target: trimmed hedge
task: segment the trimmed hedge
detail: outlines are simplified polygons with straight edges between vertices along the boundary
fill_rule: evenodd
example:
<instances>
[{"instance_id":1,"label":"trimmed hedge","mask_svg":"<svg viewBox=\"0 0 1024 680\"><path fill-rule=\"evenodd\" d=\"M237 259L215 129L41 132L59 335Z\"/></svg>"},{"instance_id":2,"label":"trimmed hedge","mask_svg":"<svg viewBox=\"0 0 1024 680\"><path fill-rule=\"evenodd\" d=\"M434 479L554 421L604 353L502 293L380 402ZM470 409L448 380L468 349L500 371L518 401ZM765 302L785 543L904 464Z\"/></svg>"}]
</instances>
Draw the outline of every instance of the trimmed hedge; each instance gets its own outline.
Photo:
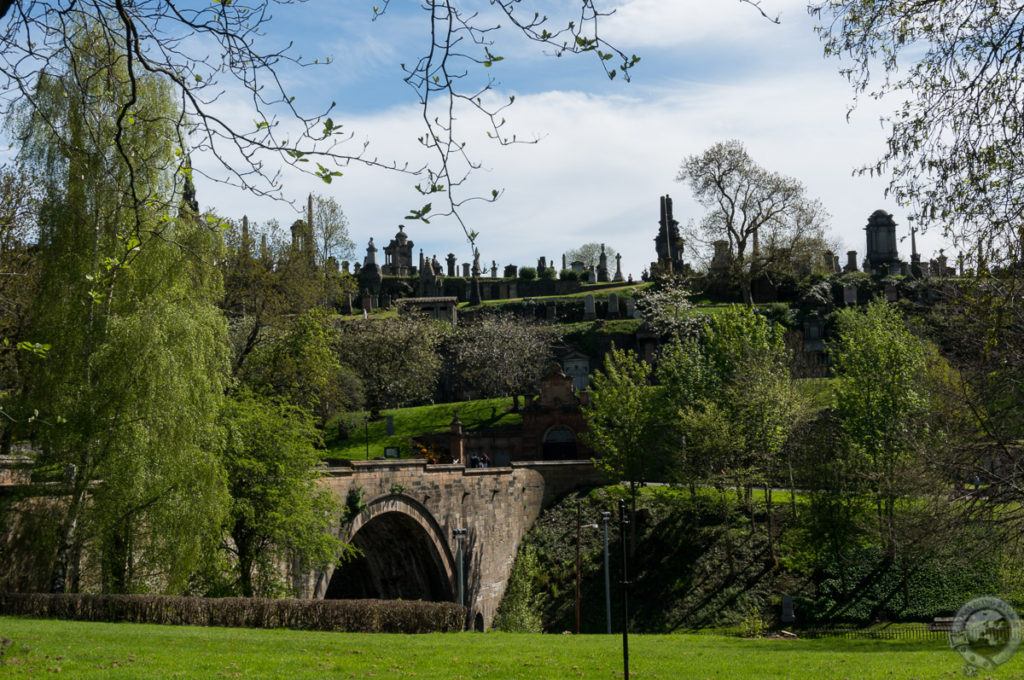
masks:
<instances>
[{"instance_id":1,"label":"trimmed hedge","mask_svg":"<svg viewBox=\"0 0 1024 680\"><path fill-rule=\"evenodd\" d=\"M153 595L13 594L0 594L0 615L92 621L256 628L282 628L342 632L421 633L462 631L467 609L454 603L393 600L312 600L244 598L208 598Z\"/></svg>"}]
</instances>

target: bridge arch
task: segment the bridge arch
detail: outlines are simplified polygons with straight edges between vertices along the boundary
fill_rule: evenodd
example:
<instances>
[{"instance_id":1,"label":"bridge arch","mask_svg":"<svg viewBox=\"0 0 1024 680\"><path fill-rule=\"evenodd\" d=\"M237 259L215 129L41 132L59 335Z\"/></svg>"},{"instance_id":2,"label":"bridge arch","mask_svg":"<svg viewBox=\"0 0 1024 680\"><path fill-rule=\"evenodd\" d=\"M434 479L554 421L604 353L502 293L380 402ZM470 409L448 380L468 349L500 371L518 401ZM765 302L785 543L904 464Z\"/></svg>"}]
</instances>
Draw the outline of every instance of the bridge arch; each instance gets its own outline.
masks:
<instances>
[{"instance_id":1,"label":"bridge arch","mask_svg":"<svg viewBox=\"0 0 1024 680\"><path fill-rule=\"evenodd\" d=\"M333 569L327 576L323 598L358 598L451 601L455 599L456 570L455 559L446 540L446 533L426 507L408 495L390 493L373 499L352 522L343 538L361 551L362 555Z\"/></svg>"}]
</instances>

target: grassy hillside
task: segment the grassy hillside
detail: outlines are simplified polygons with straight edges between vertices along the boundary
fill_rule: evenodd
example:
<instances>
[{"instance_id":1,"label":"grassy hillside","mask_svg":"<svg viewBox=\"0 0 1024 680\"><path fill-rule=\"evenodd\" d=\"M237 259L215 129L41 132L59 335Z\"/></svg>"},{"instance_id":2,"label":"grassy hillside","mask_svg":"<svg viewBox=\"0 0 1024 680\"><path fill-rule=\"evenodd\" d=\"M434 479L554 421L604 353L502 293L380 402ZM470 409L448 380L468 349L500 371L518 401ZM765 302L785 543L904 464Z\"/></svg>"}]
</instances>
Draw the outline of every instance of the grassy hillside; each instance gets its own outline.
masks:
<instances>
[{"instance_id":1,"label":"grassy hillside","mask_svg":"<svg viewBox=\"0 0 1024 680\"><path fill-rule=\"evenodd\" d=\"M771 559L766 533L767 521L761 492L754 492L751 509L731 490L697 489L697 493L670 487L651 487L642 490L635 522L636 546L630 560L631 624L637 632L666 633L698 628L729 628L748 633L764 632L779 622L782 595L793 596L799 626L865 625L877 621L928 622L935 616L952 616L965 602L982 595L995 595L1017 605L1020 597L1016 568L1020 558L1011 547L995 548L981 526L934 526L946 539L919 546L906 545L897 556L887 555L872 535L860 534L837 556L830 548L815 507L822 500L809 493L797 494L797 518L793 520L789 493L774 493L777 561ZM530 582L536 599L531 607L542 612L543 627L548 633L574 629L577 506L582 520L582 632L601 633L605 624L602 530L593 528L602 510L613 511L610 527L612 584L621 580L622 545L615 504L628 493L621 487L605 487L580 496L570 496L544 512L521 545L520 555L529 550L536 558L531 573L512 575ZM612 598L613 621L621 616L620 601ZM530 560L518 560L517 571Z\"/></svg>"},{"instance_id":2,"label":"grassy hillside","mask_svg":"<svg viewBox=\"0 0 1024 680\"><path fill-rule=\"evenodd\" d=\"M385 447L398 447L401 457L411 457L409 438L418 435L448 431L456 409L465 430L521 424L522 418L520 414L511 412L512 402L511 397L385 410L382 415L392 415L394 419L395 435L386 434L386 419L365 423L367 413L361 412L342 415L329 422L326 429L329 439L325 457L351 459L372 459L384 455ZM339 425L341 433L348 436L338 437Z\"/></svg>"}]
</instances>

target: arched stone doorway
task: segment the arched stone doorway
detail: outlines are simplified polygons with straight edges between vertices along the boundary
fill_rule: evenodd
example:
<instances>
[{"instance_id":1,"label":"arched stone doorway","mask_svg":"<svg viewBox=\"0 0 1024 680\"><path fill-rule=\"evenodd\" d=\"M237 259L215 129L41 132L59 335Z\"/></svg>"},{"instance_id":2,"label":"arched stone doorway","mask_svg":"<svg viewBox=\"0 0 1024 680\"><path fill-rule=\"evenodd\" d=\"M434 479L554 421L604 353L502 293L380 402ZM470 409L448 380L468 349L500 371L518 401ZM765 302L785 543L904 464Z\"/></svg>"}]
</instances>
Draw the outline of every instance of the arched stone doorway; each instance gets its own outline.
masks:
<instances>
[{"instance_id":1,"label":"arched stone doorway","mask_svg":"<svg viewBox=\"0 0 1024 680\"><path fill-rule=\"evenodd\" d=\"M363 554L335 568L329 579L324 597L332 599L397 599L435 601L453 601L453 561L442 539L440 527L416 501L402 497L390 496L370 504L352 525L349 541Z\"/></svg>"},{"instance_id":2,"label":"arched stone doorway","mask_svg":"<svg viewBox=\"0 0 1024 680\"><path fill-rule=\"evenodd\" d=\"M572 430L564 426L557 426L549 430L545 435L542 444L542 459L547 460L574 460L578 457L576 437Z\"/></svg>"}]
</instances>

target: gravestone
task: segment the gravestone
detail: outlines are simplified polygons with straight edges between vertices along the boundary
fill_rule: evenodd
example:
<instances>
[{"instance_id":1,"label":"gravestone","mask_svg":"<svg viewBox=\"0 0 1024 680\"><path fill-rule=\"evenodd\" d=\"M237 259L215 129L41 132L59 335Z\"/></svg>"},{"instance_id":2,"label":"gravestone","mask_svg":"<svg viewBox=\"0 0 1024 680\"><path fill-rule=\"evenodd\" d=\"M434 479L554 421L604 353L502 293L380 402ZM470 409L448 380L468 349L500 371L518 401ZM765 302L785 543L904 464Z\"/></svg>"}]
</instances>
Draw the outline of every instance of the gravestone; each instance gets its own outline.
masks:
<instances>
[{"instance_id":1,"label":"gravestone","mask_svg":"<svg viewBox=\"0 0 1024 680\"><path fill-rule=\"evenodd\" d=\"M594 284L597 283L597 273L595 269L591 268L588 275L588 283Z\"/></svg>"},{"instance_id":2,"label":"gravestone","mask_svg":"<svg viewBox=\"0 0 1024 680\"><path fill-rule=\"evenodd\" d=\"M516 278L518 274L518 267L515 265L506 265L503 273L505 278Z\"/></svg>"},{"instance_id":3,"label":"gravestone","mask_svg":"<svg viewBox=\"0 0 1024 680\"><path fill-rule=\"evenodd\" d=\"M783 595L782 600L782 609L781 622L787 624L795 622L795 617L793 605L793 598L789 595Z\"/></svg>"},{"instance_id":4,"label":"gravestone","mask_svg":"<svg viewBox=\"0 0 1024 680\"><path fill-rule=\"evenodd\" d=\"M594 296L592 294L588 294L584 300L584 321L592 321L596 319L595 302Z\"/></svg>"},{"instance_id":5,"label":"gravestone","mask_svg":"<svg viewBox=\"0 0 1024 680\"><path fill-rule=\"evenodd\" d=\"M615 257L616 261L616 271L612 281L620 282L624 280L621 270L621 255L617 253Z\"/></svg>"},{"instance_id":6,"label":"gravestone","mask_svg":"<svg viewBox=\"0 0 1024 680\"><path fill-rule=\"evenodd\" d=\"M812 317L804 320L803 325L803 347L804 351L815 352L823 352L825 348L824 343L824 320L816 317Z\"/></svg>"},{"instance_id":7,"label":"gravestone","mask_svg":"<svg viewBox=\"0 0 1024 680\"><path fill-rule=\"evenodd\" d=\"M516 298L519 297L517 289L517 282L514 280L508 284L508 299Z\"/></svg>"},{"instance_id":8,"label":"gravestone","mask_svg":"<svg viewBox=\"0 0 1024 680\"><path fill-rule=\"evenodd\" d=\"M619 318L619 303L617 293L611 293L608 298L607 319L615 319Z\"/></svg>"},{"instance_id":9,"label":"gravestone","mask_svg":"<svg viewBox=\"0 0 1024 680\"><path fill-rule=\"evenodd\" d=\"M491 278L497 278L497 274L498 268L495 261L493 260L492 259L491 274Z\"/></svg>"},{"instance_id":10,"label":"gravestone","mask_svg":"<svg viewBox=\"0 0 1024 680\"><path fill-rule=\"evenodd\" d=\"M856 285L852 284L847 284L843 286L844 302L847 304L857 304L858 298L858 290Z\"/></svg>"},{"instance_id":11,"label":"gravestone","mask_svg":"<svg viewBox=\"0 0 1024 680\"><path fill-rule=\"evenodd\" d=\"M889 275L893 276L897 276L901 274L902 268L902 263L898 262L888 262L888 271Z\"/></svg>"},{"instance_id":12,"label":"gravestone","mask_svg":"<svg viewBox=\"0 0 1024 680\"><path fill-rule=\"evenodd\" d=\"M885 287L885 292L886 298L888 302L895 302L899 299L898 290L897 286L892 284L887 284Z\"/></svg>"},{"instance_id":13,"label":"gravestone","mask_svg":"<svg viewBox=\"0 0 1024 680\"><path fill-rule=\"evenodd\" d=\"M571 262L571 269L578 275L585 274L585 263L579 260Z\"/></svg>"},{"instance_id":14,"label":"gravestone","mask_svg":"<svg viewBox=\"0 0 1024 680\"><path fill-rule=\"evenodd\" d=\"M624 299L625 309L625 317L630 319L635 318L636 309L635 308L635 302L634 298L630 297Z\"/></svg>"},{"instance_id":15,"label":"gravestone","mask_svg":"<svg viewBox=\"0 0 1024 680\"><path fill-rule=\"evenodd\" d=\"M470 263L462 263L462 275L465 279L470 277Z\"/></svg>"},{"instance_id":16,"label":"gravestone","mask_svg":"<svg viewBox=\"0 0 1024 680\"><path fill-rule=\"evenodd\" d=\"M341 262L342 271L346 274L350 274L350 265L349 261L345 260Z\"/></svg>"},{"instance_id":17,"label":"gravestone","mask_svg":"<svg viewBox=\"0 0 1024 680\"><path fill-rule=\"evenodd\" d=\"M601 249L597 271L597 280L600 282L608 282L609 280L608 272L607 255L605 251L605 245L601 243Z\"/></svg>"},{"instance_id":18,"label":"gravestone","mask_svg":"<svg viewBox=\"0 0 1024 680\"><path fill-rule=\"evenodd\" d=\"M867 243L865 271L870 269L871 273L887 271L889 262L899 262L895 229L896 225L892 215L883 210L876 210L871 215L865 228Z\"/></svg>"},{"instance_id":19,"label":"gravestone","mask_svg":"<svg viewBox=\"0 0 1024 680\"><path fill-rule=\"evenodd\" d=\"M456 257L453 253L449 253L446 258L447 268L447 276L452 277L456 277Z\"/></svg>"},{"instance_id":20,"label":"gravestone","mask_svg":"<svg viewBox=\"0 0 1024 680\"><path fill-rule=\"evenodd\" d=\"M854 272L858 271L857 258L857 252L854 250L852 250L847 253L848 260L846 265L843 270L845 273Z\"/></svg>"}]
</instances>

